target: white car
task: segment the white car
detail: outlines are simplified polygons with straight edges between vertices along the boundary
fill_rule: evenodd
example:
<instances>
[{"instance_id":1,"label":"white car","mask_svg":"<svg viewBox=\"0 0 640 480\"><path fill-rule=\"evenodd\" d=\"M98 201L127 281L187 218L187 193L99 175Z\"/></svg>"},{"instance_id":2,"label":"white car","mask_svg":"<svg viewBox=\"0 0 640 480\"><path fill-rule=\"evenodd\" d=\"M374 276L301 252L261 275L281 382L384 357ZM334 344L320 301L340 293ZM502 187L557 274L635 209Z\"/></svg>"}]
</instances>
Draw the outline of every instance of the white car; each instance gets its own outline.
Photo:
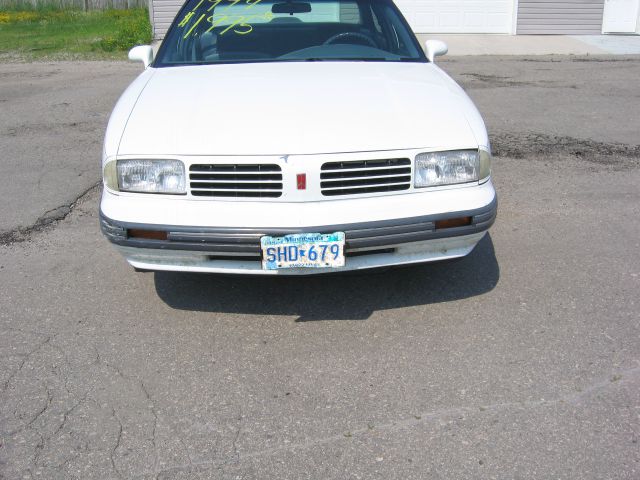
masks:
<instances>
[{"instance_id":1,"label":"white car","mask_svg":"<svg viewBox=\"0 0 640 480\"><path fill-rule=\"evenodd\" d=\"M496 217L497 201L490 174L490 145L482 118L463 90L433 62L448 49L441 41L427 41L425 53L392 0L186 0L154 58L151 46L134 47L129 58L144 62L145 70L121 96L109 120L103 151L104 188L100 208L101 230L135 269L250 274L312 274L444 260L467 255L482 238Z\"/></svg>"}]
</instances>

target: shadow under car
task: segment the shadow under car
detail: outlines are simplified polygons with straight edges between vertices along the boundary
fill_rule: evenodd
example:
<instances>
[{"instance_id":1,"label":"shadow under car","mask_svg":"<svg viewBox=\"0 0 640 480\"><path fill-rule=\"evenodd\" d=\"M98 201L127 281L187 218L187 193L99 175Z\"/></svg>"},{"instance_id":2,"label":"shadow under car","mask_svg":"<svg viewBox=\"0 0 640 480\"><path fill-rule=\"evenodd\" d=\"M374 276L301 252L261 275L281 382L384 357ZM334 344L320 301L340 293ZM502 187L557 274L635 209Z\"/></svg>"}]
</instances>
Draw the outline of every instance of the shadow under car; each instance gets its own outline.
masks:
<instances>
[{"instance_id":1,"label":"shadow under car","mask_svg":"<svg viewBox=\"0 0 640 480\"><path fill-rule=\"evenodd\" d=\"M454 262L439 262L346 274L335 274L311 276L244 276L166 272L154 272L156 293L166 304L175 309L193 311L261 315L297 315L297 322L324 320L367 320L375 311L452 301L475 296L491 291L499 281L499 269L491 237L488 233L470 254Z\"/></svg>"}]
</instances>

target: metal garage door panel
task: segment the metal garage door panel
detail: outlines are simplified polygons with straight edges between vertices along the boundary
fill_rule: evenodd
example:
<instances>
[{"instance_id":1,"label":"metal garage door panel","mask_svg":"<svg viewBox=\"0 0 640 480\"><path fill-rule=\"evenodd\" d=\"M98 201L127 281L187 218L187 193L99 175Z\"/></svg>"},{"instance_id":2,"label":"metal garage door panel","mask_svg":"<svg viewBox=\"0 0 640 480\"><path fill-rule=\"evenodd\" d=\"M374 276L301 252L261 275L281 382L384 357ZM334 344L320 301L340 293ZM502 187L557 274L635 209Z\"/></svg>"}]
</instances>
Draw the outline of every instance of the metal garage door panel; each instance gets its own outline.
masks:
<instances>
[{"instance_id":1,"label":"metal garage door panel","mask_svg":"<svg viewBox=\"0 0 640 480\"><path fill-rule=\"evenodd\" d=\"M518 6L517 34L599 34L601 30L604 0L564 0L560 2L548 0L520 0Z\"/></svg>"},{"instance_id":2,"label":"metal garage door panel","mask_svg":"<svg viewBox=\"0 0 640 480\"><path fill-rule=\"evenodd\" d=\"M438 1L428 0L394 0L399 7L416 33L511 33L512 29L513 9L514 4L513 0L460 0L456 1L442 0Z\"/></svg>"},{"instance_id":3,"label":"metal garage door panel","mask_svg":"<svg viewBox=\"0 0 640 480\"><path fill-rule=\"evenodd\" d=\"M184 3L184 0L150 0L150 13L153 19L154 32L154 37L158 39L163 38L176 15Z\"/></svg>"}]
</instances>

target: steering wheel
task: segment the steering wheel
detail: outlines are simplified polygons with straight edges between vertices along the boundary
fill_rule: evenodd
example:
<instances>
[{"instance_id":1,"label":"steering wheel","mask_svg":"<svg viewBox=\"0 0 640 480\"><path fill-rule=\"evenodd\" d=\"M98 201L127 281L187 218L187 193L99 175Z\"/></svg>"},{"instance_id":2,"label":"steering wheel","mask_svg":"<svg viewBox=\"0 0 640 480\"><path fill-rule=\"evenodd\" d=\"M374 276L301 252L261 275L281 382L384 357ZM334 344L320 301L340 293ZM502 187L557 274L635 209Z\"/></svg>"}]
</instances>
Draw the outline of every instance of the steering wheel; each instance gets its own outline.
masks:
<instances>
[{"instance_id":1,"label":"steering wheel","mask_svg":"<svg viewBox=\"0 0 640 480\"><path fill-rule=\"evenodd\" d=\"M332 36L323 43L323 45L328 45L333 44L336 40L340 40L346 37L355 37L366 41L372 48L378 48L374 40L366 34L357 32L342 32Z\"/></svg>"}]
</instances>

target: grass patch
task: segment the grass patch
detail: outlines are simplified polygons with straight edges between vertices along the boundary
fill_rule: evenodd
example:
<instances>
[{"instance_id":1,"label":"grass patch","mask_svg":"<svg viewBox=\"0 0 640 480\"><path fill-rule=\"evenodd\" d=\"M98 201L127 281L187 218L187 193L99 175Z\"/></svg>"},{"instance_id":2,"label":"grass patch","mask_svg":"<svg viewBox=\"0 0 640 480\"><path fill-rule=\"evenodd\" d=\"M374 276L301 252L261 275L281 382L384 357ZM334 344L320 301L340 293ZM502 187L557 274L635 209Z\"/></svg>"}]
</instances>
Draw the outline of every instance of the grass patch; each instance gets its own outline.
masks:
<instances>
[{"instance_id":1,"label":"grass patch","mask_svg":"<svg viewBox=\"0 0 640 480\"><path fill-rule=\"evenodd\" d=\"M135 45L151 43L151 29L147 9L91 11L87 12L76 10L60 10L52 8L23 9L14 9L3 7L0 11L0 58L33 60L44 59L85 59L126 58L126 51Z\"/></svg>"}]
</instances>

